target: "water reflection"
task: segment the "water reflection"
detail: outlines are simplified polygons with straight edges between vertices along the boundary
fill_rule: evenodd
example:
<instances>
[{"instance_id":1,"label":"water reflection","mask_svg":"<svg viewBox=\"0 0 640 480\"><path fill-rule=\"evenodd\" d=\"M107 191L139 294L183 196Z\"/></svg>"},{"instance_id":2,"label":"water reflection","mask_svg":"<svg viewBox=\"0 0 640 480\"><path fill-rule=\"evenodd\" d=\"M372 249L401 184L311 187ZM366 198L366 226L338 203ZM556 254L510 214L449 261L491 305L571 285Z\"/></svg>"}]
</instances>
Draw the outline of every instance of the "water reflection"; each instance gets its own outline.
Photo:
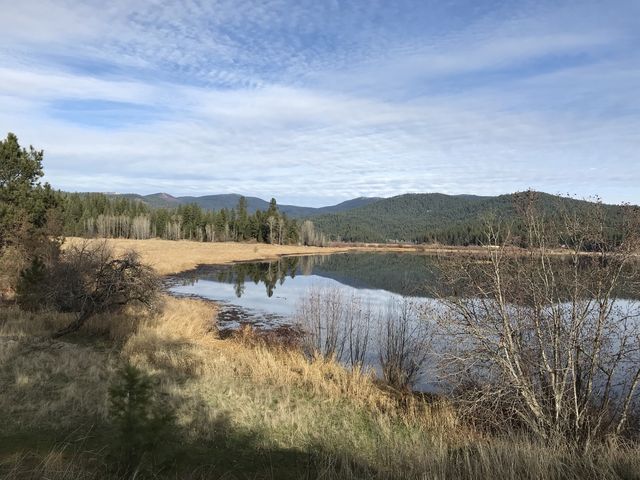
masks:
<instances>
[{"instance_id":1,"label":"water reflection","mask_svg":"<svg viewBox=\"0 0 640 480\"><path fill-rule=\"evenodd\" d=\"M272 297L277 284L282 285L287 277L294 279L297 273L300 261L300 257L287 257L272 262L244 263L235 264L229 268L219 270L216 275L217 282L231 283L234 285L235 293L238 298L242 297L245 291L245 282L250 281L257 285L263 283L266 289L266 294L268 298Z\"/></svg>"},{"instance_id":2,"label":"water reflection","mask_svg":"<svg viewBox=\"0 0 640 480\"><path fill-rule=\"evenodd\" d=\"M436 260L423 255L401 254L358 253L286 257L271 261L239 263L226 266L207 266L180 276L181 285L194 285L198 282L205 281L229 284L233 284L236 297L240 298L246 293L246 283L251 282L255 285L263 284L267 298L271 298L276 288L294 280L299 276L314 276L333 280L343 285L357 289L368 289L383 290L405 296L431 296L433 287L440 284Z\"/></svg>"},{"instance_id":3,"label":"water reflection","mask_svg":"<svg viewBox=\"0 0 640 480\"><path fill-rule=\"evenodd\" d=\"M445 282L444 277L452 262L463 262L465 270L471 277L482 279L484 265L487 261L487 257L442 257L404 253L347 253L341 254L285 257L271 261L240 263L231 265L202 267L174 278L171 292L182 295L195 295L220 302L224 305L233 305L235 314L226 316L244 321L254 320L268 324L277 319L285 319L293 314L297 305L311 287L344 288L347 294L356 293L373 304L386 305L389 300L403 296L416 297L438 297L442 295L466 296L470 286L466 281ZM555 261L559 279L565 276L570 279L571 265L568 259L558 257ZM617 294L622 298L635 298L638 290L632 281L621 285ZM515 304L525 304L530 300L516 289L509 300ZM580 259L586 269L596 259L585 257ZM560 288L559 298L564 297Z\"/></svg>"}]
</instances>

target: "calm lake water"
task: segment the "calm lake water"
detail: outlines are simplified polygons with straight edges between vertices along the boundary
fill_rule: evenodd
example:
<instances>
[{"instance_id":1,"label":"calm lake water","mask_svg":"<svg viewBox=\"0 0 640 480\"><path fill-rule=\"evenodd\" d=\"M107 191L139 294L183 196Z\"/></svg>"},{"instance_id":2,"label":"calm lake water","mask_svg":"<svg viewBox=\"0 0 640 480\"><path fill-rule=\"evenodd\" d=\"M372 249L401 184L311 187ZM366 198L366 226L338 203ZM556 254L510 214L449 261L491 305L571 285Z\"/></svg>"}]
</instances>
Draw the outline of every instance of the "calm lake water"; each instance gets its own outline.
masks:
<instances>
[{"instance_id":1,"label":"calm lake water","mask_svg":"<svg viewBox=\"0 0 640 480\"><path fill-rule=\"evenodd\" d=\"M346 253L320 256L287 257L269 262L238 263L233 265L204 267L175 278L170 290L173 294L194 296L214 300L223 306L219 318L222 328L235 328L242 322L252 323L261 328L291 323L291 319L302 298L312 289L338 287L347 295L356 294L375 310L386 306L390 301L404 296L427 297L432 288L437 287L438 273L434 258L416 254Z\"/></svg>"}]
</instances>

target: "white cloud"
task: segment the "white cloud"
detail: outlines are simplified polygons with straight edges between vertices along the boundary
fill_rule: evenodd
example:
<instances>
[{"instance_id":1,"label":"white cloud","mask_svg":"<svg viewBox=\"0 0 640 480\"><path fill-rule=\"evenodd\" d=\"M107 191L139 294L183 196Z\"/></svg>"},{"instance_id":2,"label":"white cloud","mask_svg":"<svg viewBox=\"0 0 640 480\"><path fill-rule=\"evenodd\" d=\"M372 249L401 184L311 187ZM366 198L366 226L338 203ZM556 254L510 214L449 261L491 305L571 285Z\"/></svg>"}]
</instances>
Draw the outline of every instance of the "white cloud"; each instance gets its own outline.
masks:
<instances>
[{"instance_id":1,"label":"white cloud","mask_svg":"<svg viewBox=\"0 0 640 480\"><path fill-rule=\"evenodd\" d=\"M619 46L631 35L618 22L575 21L563 26L548 10L526 18L485 18L440 37L405 33L375 24L369 11L350 11L333 26L326 22L337 14L338 5L314 3L312 7L278 1L260 5L244 2L114 3L105 8L104 17L95 14L97 6L84 3L36 5L27 1L8 9L13 26L0 34L0 130L15 131L23 143L45 148L47 177L55 186L66 189L197 194L235 192L277 198L282 202L325 204L359 195L390 195L411 191L493 194L533 187L553 192L600 193L609 201L640 201L636 187L640 179L638 128L640 124L640 63L634 53ZM109 127L52 112L51 105L62 100L126 102L152 107L157 115ZM557 66L548 70L518 71L518 75L457 86L462 77L505 69L516 70L533 62L561 56L586 56L583 64ZM82 69L57 60L59 55L76 58ZM104 73L90 62L117 66L114 72ZM433 91L434 82L451 82L451 87ZM40 31L30 39L21 32L31 27ZM348 32L346 28L361 25L361 31ZM566 10L556 16L566 22ZM88 21L78 26L78 16Z\"/></svg>"}]
</instances>

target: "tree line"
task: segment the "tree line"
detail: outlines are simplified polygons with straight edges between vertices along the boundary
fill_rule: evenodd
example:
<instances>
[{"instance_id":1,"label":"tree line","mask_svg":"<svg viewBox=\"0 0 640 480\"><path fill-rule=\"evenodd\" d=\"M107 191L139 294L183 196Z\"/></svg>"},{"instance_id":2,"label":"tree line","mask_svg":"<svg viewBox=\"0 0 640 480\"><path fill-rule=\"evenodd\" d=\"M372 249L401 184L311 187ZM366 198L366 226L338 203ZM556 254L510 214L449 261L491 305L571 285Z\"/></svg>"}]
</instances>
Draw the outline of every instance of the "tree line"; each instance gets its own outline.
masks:
<instances>
[{"instance_id":1,"label":"tree line","mask_svg":"<svg viewBox=\"0 0 640 480\"><path fill-rule=\"evenodd\" d=\"M267 210L248 214L246 198L241 197L236 207L217 211L206 210L195 204L180 205L175 208L153 208L138 200L99 193L60 193L60 210L64 234L68 236L141 239L158 238L173 240L189 240L210 242L223 241L251 241L276 244L294 244L300 242L304 226L279 211L276 200L272 199ZM304 236L305 243L311 243L311 238Z\"/></svg>"},{"instance_id":2,"label":"tree line","mask_svg":"<svg viewBox=\"0 0 640 480\"><path fill-rule=\"evenodd\" d=\"M155 208L137 199L100 193L69 193L54 190L48 183L41 183L43 151L22 148L14 134L9 133L5 140L0 141L1 164L0 169L0 248L24 248L42 257L45 253L38 250L49 245L47 240L69 236L92 238L112 238L188 240L207 242L230 241L243 241L276 244L290 244L321 245L325 243L324 236L316 230L311 221L298 222L280 211L274 197L266 210L249 214L246 197L241 197L234 208L211 211L194 204L179 205L175 208Z\"/></svg>"}]
</instances>

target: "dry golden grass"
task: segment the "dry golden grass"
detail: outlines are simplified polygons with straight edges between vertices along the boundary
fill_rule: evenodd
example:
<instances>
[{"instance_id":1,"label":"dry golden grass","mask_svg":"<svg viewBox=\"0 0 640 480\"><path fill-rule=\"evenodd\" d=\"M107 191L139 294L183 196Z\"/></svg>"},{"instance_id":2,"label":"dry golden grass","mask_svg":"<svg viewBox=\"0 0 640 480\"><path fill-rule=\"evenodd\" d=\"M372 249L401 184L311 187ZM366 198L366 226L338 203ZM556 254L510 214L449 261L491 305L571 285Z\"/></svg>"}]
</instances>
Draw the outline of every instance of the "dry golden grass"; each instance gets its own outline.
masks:
<instances>
[{"instance_id":1,"label":"dry golden grass","mask_svg":"<svg viewBox=\"0 0 640 480\"><path fill-rule=\"evenodd\" d=\"M300 255L325 254L348 251L346 248L308 247L303 246L238 243L231 242L213 243L196 242L187 240L175 241L156 239L142 240L120 239L93 240L96 241L106 241L117 255L129 250L133 250L139 253L143 261L154 268L161 275L176 273L195 268L202 264L222 264L240 261L265 260L277 258L284 255ZM74 238L66 238L65 245L72 245L87 241L86 239Z\"/></svg>"},{"instance_id":2,"label":"dry golden grass","mask_svg":"<svg viewBox=\"0 0 640 480\"><path fill-rule=\"evenodd\" d=\"M335 452L364 448L363 442L369 444L360 461L373 462L372 443L359 429L369 414L374 420L369 428L380 429L379 435L395 436L393 424L407 424L408 417L400 415L394 398L376 387L370 375L346 370L335 362L320 360L309 362L300 352L267 346L247 332L237 340L219 340L214 333L215 307L203 301L164 297L161 310L154 315L131 311L109 322L106 318L95 318L83 331L95 338L91 343L49 340L46 336L70 320L68 315L29 314L12 307L0 311L0 379L3 386L0 410L6 434L28 430L67 430L105 421L107 417L107 389L117 367L125 361L135 364L157 380L160 388L171 400L176 410L179 424L194 442L217 441L230 430L247 432L259 439L255 449L312 449L320 447ZM414 410L412 421L423 423L425 433L433 415L426 409ZM56 456L50 453L43 461L46 468ZM22 457L13 451L10 462Z\"/></svg>"},{"instance_id":3,"label":"dry golden grass","mask_svg":"<svg viewBox=\"0 0 640 480\"><path fill-rule=\"evenodd\" d=\"M95 415L105 417L106 395L110 373L113 369L114 353L108 349L99 349L92 345L79 345L49 339L47 335L69 322L70 316L61 314L32 314L13 307L0 309L0 383L2 390L0 397L0 413L3 417L5 432L36 427L46 429L73 427L82 418Z\"/></svg>"}]
</instances>

